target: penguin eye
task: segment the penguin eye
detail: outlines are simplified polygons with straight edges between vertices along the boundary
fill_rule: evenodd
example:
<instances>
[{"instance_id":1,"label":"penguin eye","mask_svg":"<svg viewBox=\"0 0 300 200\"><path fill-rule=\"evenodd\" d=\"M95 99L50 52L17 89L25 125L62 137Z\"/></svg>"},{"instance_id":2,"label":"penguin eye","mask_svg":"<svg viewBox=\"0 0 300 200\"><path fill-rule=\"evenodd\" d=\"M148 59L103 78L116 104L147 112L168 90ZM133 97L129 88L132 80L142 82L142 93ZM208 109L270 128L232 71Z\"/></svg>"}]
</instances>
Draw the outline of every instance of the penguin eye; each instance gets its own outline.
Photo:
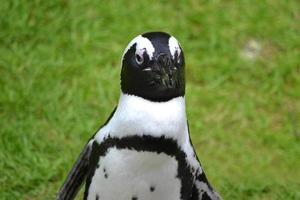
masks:
<instances>
[{"instance_id":1,"label":"penguin eye","mask_svg":"<svg viewBox=\"0 0 300 200\"><path fill-rule=\"evenodd\" d=\"M135 57L136 62L140 65L144 62L144 58L143 55L136 54Z\"/></svg>"}]
</instances>

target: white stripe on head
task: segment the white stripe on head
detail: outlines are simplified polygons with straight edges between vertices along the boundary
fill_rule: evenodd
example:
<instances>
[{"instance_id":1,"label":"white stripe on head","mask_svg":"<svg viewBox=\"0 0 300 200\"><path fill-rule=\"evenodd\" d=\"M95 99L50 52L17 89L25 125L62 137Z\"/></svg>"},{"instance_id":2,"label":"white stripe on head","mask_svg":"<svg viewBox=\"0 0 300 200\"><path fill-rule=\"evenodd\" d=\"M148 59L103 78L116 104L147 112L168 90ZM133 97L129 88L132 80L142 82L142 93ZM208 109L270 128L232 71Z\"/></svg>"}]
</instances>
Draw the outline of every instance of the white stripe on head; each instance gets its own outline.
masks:
<instances>
[{"instance_id":1,"label":"white stripe on head","mask_svg":"<svg viewBox=\"0 0 300 200\"><path fill-rule=\"evenodd\" d=\"M139 35L133 39L128 45L125 50L123 54L122 59L123 61L124 56L131 47L135 44L136 44L136 51L135 53L141 56L142 56L145 51L148 55L150 60L152 60L155 49L153 45L150 40L140 35Z\"/></svg>"},{"instance_id":2,"label":"white stripe on head","mask_svg":"<svg viewBox=\"0 0 300 200\"><path fill-rule=\"evenodd\" d=\"M171 54L174 60L175 56L176 50L179 56L181 52L181 51L179 43L176 38L175 39L172 35L169 39L169 43L168 46L169 44L169 49Z\"/></svg>"}]
</instances>

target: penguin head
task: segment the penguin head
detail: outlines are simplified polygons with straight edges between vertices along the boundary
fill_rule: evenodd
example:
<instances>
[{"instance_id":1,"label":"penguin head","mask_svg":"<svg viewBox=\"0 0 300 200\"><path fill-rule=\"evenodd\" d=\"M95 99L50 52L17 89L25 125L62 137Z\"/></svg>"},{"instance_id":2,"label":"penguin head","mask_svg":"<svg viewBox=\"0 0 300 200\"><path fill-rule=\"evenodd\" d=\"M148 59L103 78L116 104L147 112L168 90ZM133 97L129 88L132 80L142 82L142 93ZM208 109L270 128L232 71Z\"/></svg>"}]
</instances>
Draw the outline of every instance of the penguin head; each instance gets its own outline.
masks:
<instances>
[{"instance_id":1,"label":"penguin head","mask_svg":"<svg viewBox=\"0 0 300 200\"><path fill-rule=\"evenodd\" d=\"M161 102L162 101L167 101L175 97L184 96L185 92L185 71L184 73L185 64L183 51L178 41L172 36L167 33L161 32L148 32L134 38L128 45L124 52L122 60L121 81L121 86L122 92L126 94L138 96L151 101Z\"/></svg>"}]
</instances>

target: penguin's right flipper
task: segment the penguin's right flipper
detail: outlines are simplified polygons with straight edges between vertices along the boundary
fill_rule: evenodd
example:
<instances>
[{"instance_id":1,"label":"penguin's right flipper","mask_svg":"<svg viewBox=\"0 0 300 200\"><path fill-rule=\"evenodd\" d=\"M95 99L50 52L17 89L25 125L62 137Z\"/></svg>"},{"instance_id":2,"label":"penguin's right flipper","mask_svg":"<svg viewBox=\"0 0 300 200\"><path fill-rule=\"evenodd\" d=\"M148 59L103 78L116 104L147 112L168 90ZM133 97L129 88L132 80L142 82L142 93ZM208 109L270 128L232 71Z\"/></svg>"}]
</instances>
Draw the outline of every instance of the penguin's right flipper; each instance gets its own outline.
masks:
<instances>
[{"instance_id":1,"label":"penguin's right flipper","mask_svg":"<svg viewBox=\"0 0 300 200\"><path fill-rule=\"evenodd\" d=\"M73 200L84 182L88 173L89 167L89 159L91 152L92 148L92 144L94 140L95 139L91 139L86 145L79 156L73 167L69 173L64 183L57 194L56 199L57 200Z\"/></svg>"}]
</instances>

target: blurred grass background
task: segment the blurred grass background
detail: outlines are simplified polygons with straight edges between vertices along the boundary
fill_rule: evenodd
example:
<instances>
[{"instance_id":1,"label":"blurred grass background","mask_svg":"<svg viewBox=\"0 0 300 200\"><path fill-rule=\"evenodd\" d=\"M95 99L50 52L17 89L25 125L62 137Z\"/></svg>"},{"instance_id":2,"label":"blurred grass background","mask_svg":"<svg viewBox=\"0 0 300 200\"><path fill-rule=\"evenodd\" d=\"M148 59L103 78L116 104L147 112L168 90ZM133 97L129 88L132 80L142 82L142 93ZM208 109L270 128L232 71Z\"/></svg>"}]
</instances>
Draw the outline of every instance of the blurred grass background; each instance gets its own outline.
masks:
<instances>
[{"instance_id":1,"label":"blurred grass background","mask_svg":"<svg viewBox=\"0 0 300 200\"><path fill-rule=\"evenodd\" d=\"M107 118L119 99L120 58L128 42L136 35L148 31L159 30L169 32L177 37L185 51L186 61L187 91L186 96L188 116L193 141L208 176L212 183L225 199L300 199L300 17L300 2L295 0L261 0L225 1L217 0L161 1L157 2L143 1L56 0L46 1L37 0L27 1L23 0L9 1L2 0L0 4L0 176L0 199L6 200L21 199L53 199L55 193L61 185L68 171L87 140Z\"/></svg>"}]
</instances>

